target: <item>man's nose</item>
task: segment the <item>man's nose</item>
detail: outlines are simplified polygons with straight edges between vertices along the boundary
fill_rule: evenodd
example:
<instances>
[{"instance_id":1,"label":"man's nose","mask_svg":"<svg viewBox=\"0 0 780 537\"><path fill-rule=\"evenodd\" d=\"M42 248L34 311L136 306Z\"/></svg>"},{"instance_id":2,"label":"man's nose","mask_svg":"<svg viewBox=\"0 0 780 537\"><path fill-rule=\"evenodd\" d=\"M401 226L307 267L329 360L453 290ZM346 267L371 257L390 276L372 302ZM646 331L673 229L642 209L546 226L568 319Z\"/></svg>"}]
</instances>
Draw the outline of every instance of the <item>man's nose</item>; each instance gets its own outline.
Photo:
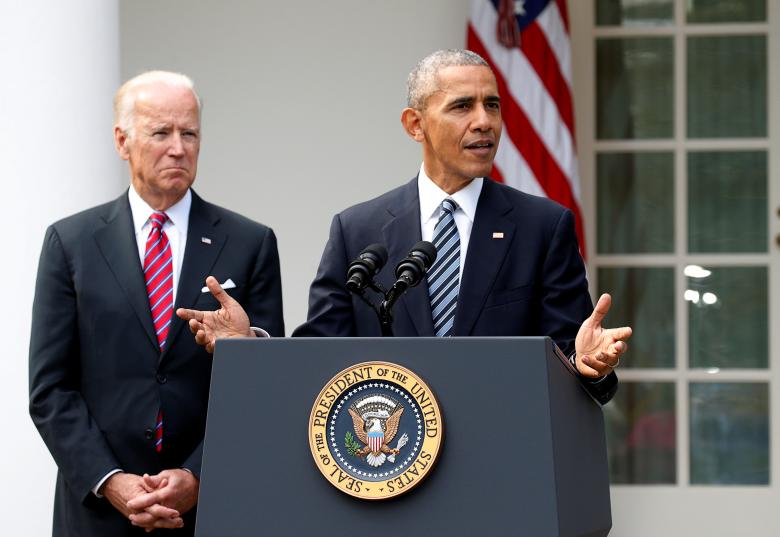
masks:
<instances>
[{"instance_id":1,"label":"man's nose","mask_svg":"<svg viewBox=\"0 0 780 537\"><path fill-rule=\"evenodd\" d=\"M184 153L184 144L180 133L175 133L171 136L170 143L168 149L169 155L174 156L182 156Z\"/></svg>"},{"instance_id":2,"label":"man's nose","mask_svg":"<svg viewBox=\"0 0 780 537\"><path fill-rule=\"evenodd\" d=\"M473 112L472 125L471 123L472 130L479 131L488 131L492 126L492 122L491 117L484 105L479 105L474 107Z\"/></svg>"}]
</instances>

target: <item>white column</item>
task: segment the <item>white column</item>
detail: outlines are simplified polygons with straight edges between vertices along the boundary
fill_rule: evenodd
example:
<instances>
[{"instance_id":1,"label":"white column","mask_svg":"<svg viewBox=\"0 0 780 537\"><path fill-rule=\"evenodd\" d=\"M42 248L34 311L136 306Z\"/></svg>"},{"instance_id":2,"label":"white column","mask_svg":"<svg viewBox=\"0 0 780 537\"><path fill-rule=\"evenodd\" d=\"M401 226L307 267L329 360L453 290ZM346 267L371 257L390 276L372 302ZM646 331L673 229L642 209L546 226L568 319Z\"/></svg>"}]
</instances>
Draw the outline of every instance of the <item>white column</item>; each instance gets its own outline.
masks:
<instances>
[{"instance_id":1,"label":"white column","mask_svg":"<svg viewBox=\"0 0 780 537\"><path fill-rule=\"evenodd\" d=\"M39 252L46 226L58 219L117 196L127 181L112 142L112 96L119 84L119 0L39 1L0 0L0 199L3 217L1 278L5 305L0 311L2 382L0 393L3 438L0 457L0 499L3 535L51 535L55 465L30 419L27 408L28 394L27 360L32 299Z\"/></svg>"}]
</instances>

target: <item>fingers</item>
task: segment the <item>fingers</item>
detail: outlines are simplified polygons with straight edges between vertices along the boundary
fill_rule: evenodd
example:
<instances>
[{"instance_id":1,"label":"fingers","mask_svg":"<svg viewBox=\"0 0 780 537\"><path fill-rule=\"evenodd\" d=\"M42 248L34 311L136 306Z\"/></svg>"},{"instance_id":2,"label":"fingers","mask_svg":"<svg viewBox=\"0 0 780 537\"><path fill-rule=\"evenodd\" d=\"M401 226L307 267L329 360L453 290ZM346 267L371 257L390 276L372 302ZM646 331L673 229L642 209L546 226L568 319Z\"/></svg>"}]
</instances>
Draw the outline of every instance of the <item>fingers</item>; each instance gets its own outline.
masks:
<instances>
[{"instance_id":1,"label":"fingers","mask_svg":"<svg viewBox=\"0 0 780 537\"><path fill-rule=\"evenodd\" d=\"M193 335L197 334L198 331L204 329L204 325L202 323L195 319L189 319L188 324L188 326L190 330Z\"/></svg>"},{"instance_id":2,"label":"fingers","mask_svg":"<svg viewBox=\"0 0 780 537\"><path fill-rule=\"evenodd\" d=\"M206 331L201 328L195 332L195 340L197 344L202 345L206 345L210 343L210 339L207 334Z\"/></svg>"},{"instance_id":3,"label":"fingers","mask_svg":"<svg viewBox=\"0 0 780 537\"><path fill-rule=\"evenodd\" d=\"M178 308L176 311L176 315L182 319L187 321L194 320L202 323L204 316L204 312L202 311L183 308Z\"/></svg>"},{"instance_id":4,"label":"fingers","mask_svg":"<svg viewBox=\"0 0 780 537\"><path fill-rule=\"evenodd\" d=\"M152 476L148 474L143 474L143 480L144 484L147 489L147 492L151 492L157 489L165 487L168 483L167 478L158 475Z\"/></svg>"},{"instance_id":5,"label":"fingers","mask_svg":"<svg viewBox=\"0 0 780 537\"><path fill-rule=\"evenodd\" d=\"M632 334L632 327L620 327L618 328L609 329L608 333L611 338L615 340L625 340L630 338Z\"/></svg>"},{"instance_id":6,"label":"fingers","mask_svg":"<svg viewBox=\"0 0 780 537\"><path fill-rule=\"evenodd\" d=\"M149 531L156 528L168 528L166 529L180 528L184 526L183 519L179 516L170 516L158 517L149 512L144 512L130 515L129 518L132 524L136 526L142 527Z\"/></svg>"},{"instance_id":7,"label":"fingers","mask_svg":"<svg viewBox=\"0 0 780 537\"><path fill-rule=\"evenodd\" d=\"M614 361L611 361L610 366L614 368L619 360L620 355L624 354L628 350L628 345L623 341L617 341L610 346L608 350L609 357L614 357Z\"/></svg>"},{"instance_id":8,"label":"fingers","mask_svg":"<svg viewBox=\"0 0 780 537\"><path fill-rule=\"evenodd\" d=\"M162 503L164 499L162 494L159 489L158 489L148 493L140 495L127 502L127 507L134 511L140 511L145 510L155 504Z\"/></svg>"},{"instance_id":9,"label":"fingers","mask_svg":"<svg viewBox=\"0 0 780 537\"><path fill-rule=\"evenodd\" d=\"M148 517L154 518L171 519L175 518L180 517L180 513L176 510L159 504L155 504L150 506L140 513L136 513L137 516L144 515ZM144 520L147 518L145 516Z\"/></svg>"},{"instance_id":10,"label":"fingers","mask_svg":"<svg viewBox=\"0 0 780 537\"><path fill-rule=\"evenodd\" d=\"M220 304L223 307L231 306L237 302L225 292L219 283L217 279L212 276L208 276L206 279L206 284L209 290L214 297Z\"/></svg>"},{"instance_id":11,"label":"fingers","mask_svg":"<svg viewBox=\"0 0 780 537\"><path fill-rule=\"evenodd\" d=\"M611 295L605 293L600 296L592 313L588 320L592 325L600 325L602 321L608 312L610 308L611 304Z\"/></svg>"},{"instance_id":12,"label":"fingers","mask_svg":"<svg viewBox=\"0 0 780 537\"><path fill-rule=\"evenodd\" d=\"M596 378L605 375L601 371L603 365L597 360L591 356L587 355L582 357L577 366L578 371L582 376L590 378Z\"/></svg>"},{"instance_id":13,"label":"fingers","mask_svg":"<svg viewBox=\"0 0 780 537\"><path fill-rule=\"evenodd\" d=\"M598 357L591 355L586 355L582 357L582 363L583 365L578 368L579 372L584 376L592 378L599 377L609 374L613 368L612 364L617 365L617 359L610 363L610 359L605 354Z\"/></svg>"},{"instance_id":14,"label":"fingers","mask_svg":"<svg viewBox=\"0 0 780 537\"><path fill-rule=\"evenodd\" d=\"M628 345L623 341L616 341L609 346L606 351L595 355L585 355L581 358L582 366L578 367L581 374L588 377L603 376L609 373L619 365L621 355L627 351Z\"/></svg>"}]
</instances>

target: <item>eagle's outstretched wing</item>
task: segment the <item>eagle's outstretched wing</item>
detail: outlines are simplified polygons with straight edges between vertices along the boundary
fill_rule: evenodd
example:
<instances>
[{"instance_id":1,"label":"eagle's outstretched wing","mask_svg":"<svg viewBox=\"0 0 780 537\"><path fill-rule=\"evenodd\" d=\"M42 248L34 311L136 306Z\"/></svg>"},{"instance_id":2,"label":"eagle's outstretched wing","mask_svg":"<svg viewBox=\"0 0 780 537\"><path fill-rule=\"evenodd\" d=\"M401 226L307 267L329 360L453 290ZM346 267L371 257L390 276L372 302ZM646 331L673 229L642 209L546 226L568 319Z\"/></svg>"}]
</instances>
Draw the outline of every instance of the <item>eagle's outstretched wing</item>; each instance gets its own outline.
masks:
<instances>
[{"instance_id":1,"label":"eagle's outstretched wing","mask_svg":"<svg viewBox=\"0 0 780 537\"><path fill-rule=\"evenodd\" d=\"M391 415L386 421L385 426L385 431L384 442L388 445L392 441L398 430L400 419L404 409L401 405L398 410Z\"/></svg>"},{"instance_id":2,"label":"eagle's outstretched wing","mask_svg":"<svg viewBox=\"0 0 780 537\"><path fill-rule=\"evenodd\" d=\"M353 421L353 427L356 434L359 439L364 445L368 444L367 436L365 430L365 424L363 418L355 411L351 408L348 409Z\"/></svg>"}]
</instances>

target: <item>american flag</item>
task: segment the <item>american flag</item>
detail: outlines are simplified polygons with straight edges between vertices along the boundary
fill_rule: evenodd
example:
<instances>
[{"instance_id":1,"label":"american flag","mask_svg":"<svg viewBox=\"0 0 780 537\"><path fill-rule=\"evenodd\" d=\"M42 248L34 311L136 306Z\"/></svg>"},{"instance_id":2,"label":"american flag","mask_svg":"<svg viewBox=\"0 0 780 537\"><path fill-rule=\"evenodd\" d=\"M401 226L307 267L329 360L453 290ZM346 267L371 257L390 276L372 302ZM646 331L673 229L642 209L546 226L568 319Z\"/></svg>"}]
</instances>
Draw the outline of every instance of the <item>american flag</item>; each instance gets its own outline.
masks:
<instances>
[{"instance_id":1,"label":"american flag","mask_svg":"<svg viewBox=\"0 0 780 537\"><path fill-rule=\"evenodd\" d=\"M566 0L472 0L466 47L479 54L489 62L496 76L502 103L504 131L494 163L492 178L529 193L548 197L569 208L574 213L581 252L585 254L584 232L580 203L580 188L575 143L571 77L571 54Z\"/></svg>"}]
</instances>

